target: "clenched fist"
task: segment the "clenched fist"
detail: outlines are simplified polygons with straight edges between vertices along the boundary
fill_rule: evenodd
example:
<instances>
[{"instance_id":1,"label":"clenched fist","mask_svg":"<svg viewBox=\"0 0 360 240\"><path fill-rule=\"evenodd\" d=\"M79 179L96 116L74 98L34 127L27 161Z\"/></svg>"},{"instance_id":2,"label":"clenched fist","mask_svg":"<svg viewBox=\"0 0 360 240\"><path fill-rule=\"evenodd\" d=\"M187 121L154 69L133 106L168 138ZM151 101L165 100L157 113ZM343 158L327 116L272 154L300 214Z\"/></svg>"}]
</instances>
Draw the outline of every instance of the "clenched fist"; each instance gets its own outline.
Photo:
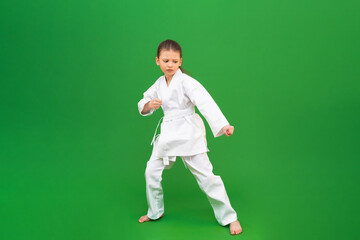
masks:
<instances>
[{"instance_id":1,"label":"clenched fist","mask_svg":"<svg viewBox=\"0 0 360 240\"><path fill-rule=\"evenodd\" d=\"M222 129L222 132L228 137L232 135L234 130L234 127L229 125L227 125L228 126L224 126Z\"/></svg>"},{"instance_id":2,"label":"clenched fist","mask_svg":"<svg viewBox=\"0 0 360 240\"><path fill-rule=\"evenodd\" d=\"M149 107L153 109L157 109L162 105L162 101L160 99L156 98L152 99L149 103Z\"/></svg>"}]
</instances>

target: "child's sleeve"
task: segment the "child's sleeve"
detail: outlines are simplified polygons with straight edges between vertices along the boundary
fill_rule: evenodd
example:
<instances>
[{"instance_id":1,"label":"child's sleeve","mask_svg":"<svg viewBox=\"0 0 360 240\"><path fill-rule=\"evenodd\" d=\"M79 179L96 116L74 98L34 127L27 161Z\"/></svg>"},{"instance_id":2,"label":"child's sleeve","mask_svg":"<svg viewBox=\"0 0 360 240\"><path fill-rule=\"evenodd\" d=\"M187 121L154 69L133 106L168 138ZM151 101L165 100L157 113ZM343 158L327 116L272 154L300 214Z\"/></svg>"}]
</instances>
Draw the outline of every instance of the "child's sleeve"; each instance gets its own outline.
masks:
<instances>
[{"instance_id":1,"label":"child's sleeve","mask_svg":"<svg viewBox=\"0 0 360 240\"><path fill-rule=\"evenodd\" d=\"M194 79L185 79L184 83L184 87L185 93L193 104L196 105L202 115L204 116L208 123L215 138L223 135L222 129L224 126L229 125L229 123L214 100L205 88L199 82Z\"/></svg>"},{"instance_id":2,"label":"child's sleeve","mask_svg":"<svg viewBox=\"0 0 360 240\"><path fill-rule=\"evenodd\" d=\"M156 81L152 86L143 93L143 97L138 103L138 107L139 113L143 116L148 116L152 114L156 110L154 109L150 109L150 111L144 114L141 113L146 103L155 98L157 98L156 85Z\"/></svg>"}]
</instances>

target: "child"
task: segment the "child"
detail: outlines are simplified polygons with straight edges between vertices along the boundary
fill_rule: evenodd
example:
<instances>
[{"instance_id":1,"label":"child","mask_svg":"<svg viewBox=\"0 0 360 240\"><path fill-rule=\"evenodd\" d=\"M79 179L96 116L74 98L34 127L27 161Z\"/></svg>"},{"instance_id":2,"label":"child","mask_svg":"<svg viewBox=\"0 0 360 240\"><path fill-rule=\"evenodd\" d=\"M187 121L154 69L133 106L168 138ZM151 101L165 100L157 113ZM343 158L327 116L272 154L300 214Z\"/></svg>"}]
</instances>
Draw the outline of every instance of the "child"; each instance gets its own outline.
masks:
<instances>
[{"instance_id":1,"label":"child","mask_svg":"<svg viewBox=\"0 0 360 240\"><path fill-rule=\"evenodd\" d=\"M181 67L182 59L182 53L180 45L172 40L165 40L158 46L156 62L160 67L164 75L158 78L154 84L144 93L144 97L138 102L138 108L141 115L146 116L150 115L161 106L164 113L160 134L156 135L159 124L156 129L151 145L154 144L152 154L147 164L145 173L148 208L147 214L139 218L140 223L161 218L164 214L163 190L161 184L163 169L171 169L178 155L196 179L201 189L206 195L214 211L216 219L221 226L229 225L231 235L242 233L242 229L237 218L237 214L231 206L223 183L220 177L213 174L213 168L207 155L208 151L204 124L201 118L195 111L195 105L209 124L215 138L222 135L231 136L235 128L230 125L215 102L210 95L198 81L183 72Z\"/></svg>"}]
</instances>

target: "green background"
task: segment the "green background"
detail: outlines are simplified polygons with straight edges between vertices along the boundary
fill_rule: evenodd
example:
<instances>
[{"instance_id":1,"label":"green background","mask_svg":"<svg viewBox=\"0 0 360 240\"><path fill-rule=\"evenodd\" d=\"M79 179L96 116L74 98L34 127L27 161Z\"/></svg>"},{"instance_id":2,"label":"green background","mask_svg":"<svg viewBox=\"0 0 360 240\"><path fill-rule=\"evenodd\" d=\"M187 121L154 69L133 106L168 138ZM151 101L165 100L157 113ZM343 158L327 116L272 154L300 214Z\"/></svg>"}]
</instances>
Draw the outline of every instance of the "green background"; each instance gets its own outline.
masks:
<instances>
[{"instance_id":1,"label":"green background","mask_svg":"<svg viewBox=\"0 0 360 240\"><path fill-rule=\"evenodd\" d=\"M359 239L359 205L360 67L360 5L359 1L322 1L318 0L292 1L128 1L43 1L15 1L0 2L0 238L5 240L20 239L217 239ZM165 39L175 39L183 49L183 67L209 91L235 130L233 136L214 138L206 122L209 154L215 173L222 177L231 202L243 227L243 234L231 237L227 227L221 227L216 221L209 202L179 158L171 170L165 170L163 176L165 204L165 217L159 221L141 224L136 221L147 211L144 171L152 149L150 143L162 110L157 110L150 118L139 115L137 104L143 93L162 73L155 61L157 45Z\"/></svg>"}]
</instances>

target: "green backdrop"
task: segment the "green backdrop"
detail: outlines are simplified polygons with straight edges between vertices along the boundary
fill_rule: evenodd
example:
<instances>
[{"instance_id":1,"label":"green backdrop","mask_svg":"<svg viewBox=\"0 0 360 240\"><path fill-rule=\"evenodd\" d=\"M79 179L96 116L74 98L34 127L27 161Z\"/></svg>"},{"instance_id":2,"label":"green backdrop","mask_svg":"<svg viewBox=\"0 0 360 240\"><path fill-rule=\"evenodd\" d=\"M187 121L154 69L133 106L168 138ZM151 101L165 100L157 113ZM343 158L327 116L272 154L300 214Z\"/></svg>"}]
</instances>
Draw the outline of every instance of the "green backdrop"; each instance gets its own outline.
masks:
<instances>
[{"instance_id":1,"label":"green backdrop","mask_svg":"<svg viewBox=\"0 0 360 240\"><path fill-rule=\"evenodd\" d=\"M87 239L263 239L359 239L359 188L360 46L360 1L328 1L322 0L284 1L187 1L78 1L14 1L0 2L0 238L5 240L20 239ZM215 173L222 177L231 202L243 227L243 233L235 237L229 235L228 228L218 225L206 196L201 191L192 175L179 158L173 168L163 173L165 217L159 221L141 224L136 221L147 211L144 171L152 149L150 143L162 110L156 111L152 116L144 117L139 114L137 104L143 93L162 73L155 61L157 45L165 39L175 39L183 48L183 67L209 91L235 130L233 136L214 138L206 122L209 154Z\"/></svg>"}]
</instances>

